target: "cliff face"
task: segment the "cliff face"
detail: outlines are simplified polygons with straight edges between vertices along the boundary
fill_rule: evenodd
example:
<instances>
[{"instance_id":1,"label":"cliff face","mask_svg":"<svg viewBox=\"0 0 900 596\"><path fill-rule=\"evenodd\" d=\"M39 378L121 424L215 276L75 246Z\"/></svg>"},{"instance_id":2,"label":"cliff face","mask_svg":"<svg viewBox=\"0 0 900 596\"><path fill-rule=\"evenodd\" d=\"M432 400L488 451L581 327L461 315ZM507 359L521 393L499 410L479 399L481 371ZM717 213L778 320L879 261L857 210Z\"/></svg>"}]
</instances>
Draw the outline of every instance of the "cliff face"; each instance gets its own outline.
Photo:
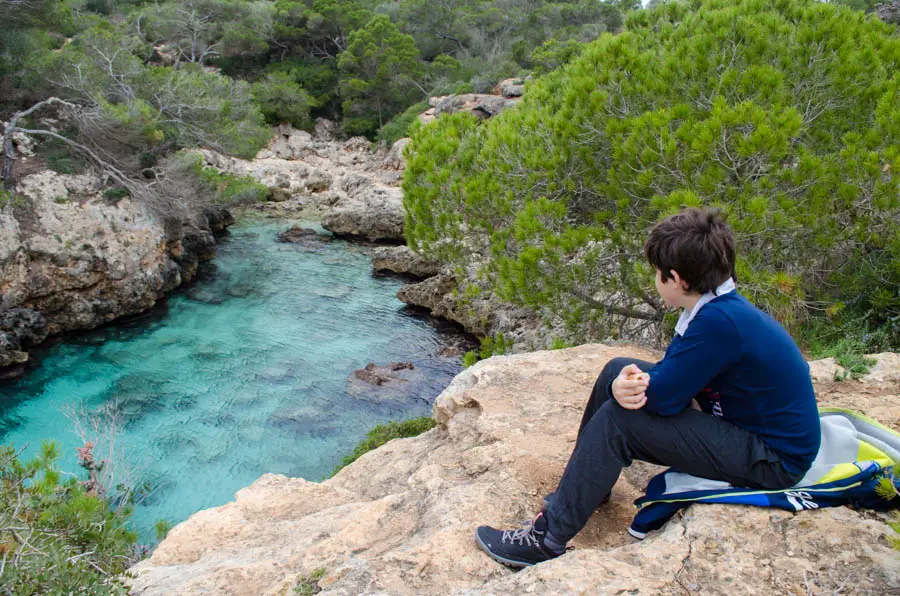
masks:
<instances>
[{"instance_id":1,"label":"cliff face","mask_svg":"<svg viewBox=\"0 0 900 596\"><path fill-rule=\"evenodd\" d=\"M28 356L22 350L37 342L28 342L21 329L43 322L43 328L32 333L42 339L48 334L95 327L119 317L140 312L149 308L166 293L194 276L199 262L215 256L215 243L212 232L223 229L233 221L227 212L219 211L195 215L187 221L170 222L165 226L145 208L127 198L112 202L102 196L98 179L91 175L64 175L44 171L23 178L17 190L28 199L28 206L0 213L0 298L5 318L16 321L0 325L0 363L19 364Z\"/></svg>"},{"instance_id":2,"label":"cliff face","mask_svg":"<svg viewBox=\"0 0 900 596\"><path fill-rule=\"evenodd\" d=\"M134 594L291 594L299 583L316 584L323 594L575 594L740 594L833 593L888 594L900 590L900 559L887 542L893 532L880 514L837 508L791 513L760 508L714 505L694 506L640 543L625 533L634 511L632 503L658 468L637 462L622 475L611 496L574 542L575 550L558 559L517 573L498 565L480 551L473 540L474 527L485 523L507 525L529 518L540 508L542 497L555 486L574 443L582 407L602 366L613 356L658 357L642 350L585 345L573 349L490 358L461 373L436 401L433 412L439 427L415 438L393 441L361 458L322 484L269 474L237 493L234 503L199 512L174 528L150 558L132 569ZM859 409L896 428L900 427L900 356L885 353L871 375L861 381L833 382L835 363L821 360L811 366L821 404ZM310 579L316 569L325 569L320 579Z\"/></svg>"}]
</instances>

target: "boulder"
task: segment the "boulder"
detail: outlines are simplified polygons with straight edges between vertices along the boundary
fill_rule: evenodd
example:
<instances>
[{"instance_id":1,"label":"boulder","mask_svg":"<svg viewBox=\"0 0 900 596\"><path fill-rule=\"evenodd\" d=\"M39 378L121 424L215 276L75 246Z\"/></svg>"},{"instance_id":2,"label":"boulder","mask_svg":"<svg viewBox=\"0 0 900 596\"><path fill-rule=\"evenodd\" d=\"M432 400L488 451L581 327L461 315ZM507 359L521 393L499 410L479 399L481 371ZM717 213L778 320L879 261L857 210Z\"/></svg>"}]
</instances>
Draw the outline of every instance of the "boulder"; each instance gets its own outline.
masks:
<instances>
[{"instance_id":1,"label":"boulder","mask_svg":"<svg viewBox=\"0 0 900 596\"><path fill-rule=\"evenodd\" d=\"M384 168L387 169L400 171L405 170L406 162L403 151L410 142L410 138L406 137L398 140L392 145L384 162Z\"/></svg>"},{"instance_id":2,"label":"boulder","mask_svg":"<svg viewBox=\"0 0 900 596\"><path fill-rule=\"evenodd\" d=\"M404 241L404 213L401 190L395 188L376 185L366 178L355 174L343 177L341 189L344 194L322 218L322 227L338 235L358 237L371 241Z\"/></svg>"},{"instance_id":3,"label":"boulder","mask_svg":"<svg viewBox=\"0 0 900 596\"><path fill-rule=\"evenodd\" d=\"M273 137L264 151L268 152L266 156L275 157L288 160L299 159L307 155L311 147L313 138L311 134L305 131L295 129L289 125L279 125L274 130Z\"/></svg>"},{"instance_id":4,"label":"boulder","mask_svg":"<svg viewBox=\"0 0 900 596\"><path fill-rule=\"evenodd\" d=\"M358 594L713 594L813 594L829 593L894 594L900 587L900 559L888 541L897 534L885 523L889 514L830 508L792 512L744 506L695 505L641 542L625 533L634 512L632 500L641 494L649 478L663 468L637 462L625 470L611 496L574 540L574 550L552 561L516 573L489 559L476 545L472 534L479 524L511 526L540 510L542 497L555 487L573 446L584 403L602 366L616 355L655 359L658 354L635 348L586 345L571 349L496 357L478 363L458 375L436 400L432 413L439 426L415 438L394 440L367 454L321 484L269 473L236 494L234 502L198 513L172 529L150 558L132 567L132 595L226 593L236 595L291 593L317 569L325 570L311 588L324 596ZM867 377L819 398L823 405L853 406L867 413L873 404L890 403L890 413L880 421L900 429L899 389L873 390Z\"/></svg>"},{"instance_id":5,"label":"boulder","mask_svg":"<svg viewBox=\"0 0 900 596\"><path fill-rule=\"evenodd\" d=\"M440 264L428 260L405 245L390 247L379 247L373 250L373 270L377 272L389 272L414 276L420 278L427 278L436 275L440 272Z\"/></svg>"},{"instance_id":6,"label":"boulder","mask_svg":"<svg viewBox=\"0 0 900 596\"><path fill-rule=\"evenodd\" d=\"M500 95L506 98L520 97L524 94L525 80L520 78L509 78L499 82L492 91L495 95Z\"/></svg>"}]
</instances>

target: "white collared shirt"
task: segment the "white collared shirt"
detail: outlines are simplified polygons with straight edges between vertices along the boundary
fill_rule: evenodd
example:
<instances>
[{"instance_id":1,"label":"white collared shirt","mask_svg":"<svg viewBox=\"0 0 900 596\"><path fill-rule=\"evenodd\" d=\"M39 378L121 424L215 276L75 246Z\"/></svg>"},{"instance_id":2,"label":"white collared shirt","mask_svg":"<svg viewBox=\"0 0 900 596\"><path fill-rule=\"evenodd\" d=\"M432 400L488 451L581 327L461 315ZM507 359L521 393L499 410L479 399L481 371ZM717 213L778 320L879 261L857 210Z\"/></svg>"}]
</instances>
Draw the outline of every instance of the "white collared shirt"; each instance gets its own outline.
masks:
<instances>
[{"instance_id":1,"label":"white collared shirt","mask_svg":"<svg viewBox=\"0 0 900 596\"><path fill-rule=\"evenodd\" d=\"M698 301L692 309L684 309L680 315L675 328L676 335L683 336L692 320L703 306L718 296L734 291L736 288L733 278L730 278L716 288L715 292L708 292L702 295Z\"/></svg>"}]
</instances>

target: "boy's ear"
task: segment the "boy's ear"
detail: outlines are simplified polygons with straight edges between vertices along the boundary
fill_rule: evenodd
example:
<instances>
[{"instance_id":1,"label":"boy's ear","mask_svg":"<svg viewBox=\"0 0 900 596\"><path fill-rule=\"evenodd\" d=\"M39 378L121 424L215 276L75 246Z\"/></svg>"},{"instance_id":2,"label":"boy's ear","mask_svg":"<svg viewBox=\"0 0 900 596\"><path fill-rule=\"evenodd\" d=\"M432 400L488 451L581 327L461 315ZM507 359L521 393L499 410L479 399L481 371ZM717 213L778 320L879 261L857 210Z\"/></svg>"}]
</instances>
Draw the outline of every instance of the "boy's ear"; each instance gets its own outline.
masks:
<instances>
[{"instance_id":1,"label":"boy's ear","mask_svg":"<svg viewBox=\"0 0 900 596\"><path fill-rule=\"evenodd\" d=\"M683 291L687 291L688 284L681 277L676 270L672 269L669 272L675 282Z\"/></svg>"}]
</instances>

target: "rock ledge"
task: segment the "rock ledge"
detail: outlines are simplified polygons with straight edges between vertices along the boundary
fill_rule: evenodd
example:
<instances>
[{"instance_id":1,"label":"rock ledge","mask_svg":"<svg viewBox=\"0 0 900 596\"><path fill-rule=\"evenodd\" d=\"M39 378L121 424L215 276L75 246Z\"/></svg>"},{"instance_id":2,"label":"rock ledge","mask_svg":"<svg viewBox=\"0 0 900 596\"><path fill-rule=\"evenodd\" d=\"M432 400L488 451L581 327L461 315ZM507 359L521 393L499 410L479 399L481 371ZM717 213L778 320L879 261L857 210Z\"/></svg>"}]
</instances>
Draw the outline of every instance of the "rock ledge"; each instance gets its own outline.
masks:
<instances>
[{"instance_id":1,"label":"rock ledge","mask_svg":"<svg viewBox=\"0 0 900 596\"><path fill-rule=\"evenodd\" d=\"M473 530L481 523L510 525L531 516L558 479L573 444L583 404L600 369L612 356L657 357L643 350L587 345L573 349L490 358L459 374L435 402L433 413L439 427L412 439L395 440L364 456L322 484L268 473L237 494L234 502L198 513L174 528L150 558L134 567L133 594L291 594L300 579L319 567L327 570L318 583L322 595L379 594L723 594L818 594L846 590L861 594L888 594L900 591L900 559L887 543L892 533L883 515L837 508L792 513L768 509L719 505L694 506L640 543L624 532L634 512L632 502L658 468L637 462L626 470L607 502L575 541L575 550L558 559L515 574L492 561L474 545ZM900 389L896 377L883 373L854 382L817 384L821 403L863 410L896 429L900 420Z\"/></svg>"}]
</instances>

